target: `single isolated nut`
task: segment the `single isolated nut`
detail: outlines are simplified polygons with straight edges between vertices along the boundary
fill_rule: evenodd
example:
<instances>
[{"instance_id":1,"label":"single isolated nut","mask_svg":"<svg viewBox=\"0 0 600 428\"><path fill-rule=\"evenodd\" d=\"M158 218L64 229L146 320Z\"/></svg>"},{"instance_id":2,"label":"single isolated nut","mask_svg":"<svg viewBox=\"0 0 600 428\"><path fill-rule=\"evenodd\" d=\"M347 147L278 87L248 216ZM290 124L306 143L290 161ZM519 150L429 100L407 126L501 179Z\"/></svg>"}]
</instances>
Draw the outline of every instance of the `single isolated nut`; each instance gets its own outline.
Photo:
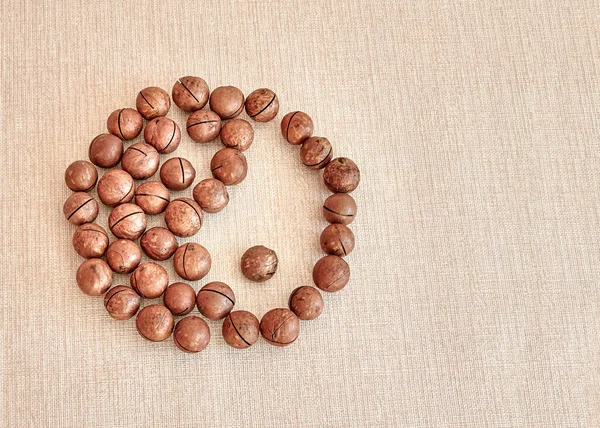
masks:
<instances>
[{"instance_id":1,"label":"single isolated nut","mask_svg":"<svg viewBox=\"0 0 600 428\"><path fill-rule=\"evenodd\" d=\"M219 180L213 178L209 178L201 181L193 188L193 198L206 213L215 213L220 211L229 203L229 195L225 185Z\"/></svg>"},{"instance_id":2,"label":"single isolated nut","mask_svg":"<svg viewBox=\"0 0 600 428\"><path fill-rule=\"evenodd\" d=\"M176 122L169 118L161 116L149 121L144 131L144 140L155 148L160 154L169 154L176 150L181 141L181 131Z\"/></svg>"},{"instance_id":3,"label":"single isolated nut","mask_svg":"<svg viewBox=\"0 0 600 428\"><path fill-rule=\"evenodd\" d=\"M323 168L331 161L333 153L331 144L328 139L321 137L311 137L302 144L300 152L300 157L303 164L311 169L319 169Z\"/></svg>"},{"instance_id":4,"label":"single isolated nut","mask_svg":"<svg viewBox=\"0 0 600 428\"><path fill-rule=\"evenodd\" d=\"M168 93L162 89L157 87L148 87L139 92L136 101L136 107L138 111L146 120L150 120L160 116L165 116L168 112L170 108L170 99Z\"/></svg>"},{"instance_id":5,"label":"single isolated nut","mask_svg":"<svg viewBox=\"0 0 600 428\"><path fill-rule=\"evenodd\" d=\"M254 139L254 131L251 124L247 120L235 118L229 121L222 127L220 135L221 142L227 147L236 149L240 151L245 151L250 147Z\"/></svg>"},{"instance_id":6,"label":"single isolated nut","mask_svg":"<svg viewBox=\"0 0 600 428\"><path fill-rule=\"evenodd\" d=\"M213 90L210 96L210 109L219 115L223 119L230 119L240 115L244 108L244 95L238 88L231 86L222 86Z\"/></svg>"},{"instance_id":7,"label":"single isolated nut","mask_svg":"<svg viewBox=\"0 0 600 428\"><path fill-rule=\"evenodd\" d=\"M196 110L188 118L186 124L186 129L189 135L195 142L202 143L207 143L216 139L220 132L222 123L219 115L212 111L208 110Z\"/></svg>"},{"instance_id":8,"label":"single isolated nut","mask_svg":"<svg viewBox=\"0 0 600 428\"><path fill-rule=\"evenodd\" d=\"M331 224L325 228L321 234L320 239L320 243L321 247L326 254L334 255L342 257L351 253L355 245L355 238L353 232L346 226L342 224Z\"/></svg>"},{"instance_id":9,"label":"single isolated nut","mask_svg":"<svg viewBox=\"0 0 600 428\"><path fill-rule=\"evenodd\" d=\"M233 291L227 284L220 282L212 282L207 284L198 291L196 302L200 313L210 320L218 320L223 318L228 315L235 305L235 296Z\"/></svg>"},{"instance_id":10,"label":"single isolated nut","mask_svg":"<svg viewBox=\"0 0 600 428\"><path fill-rule=\"evenodd\" d=\"M238 150L229 148L225 148L218 151L212 158L210 166L213 177L219 180L228 186L241 183L246 178L247 172L247 162L245 156Z\"/></svg>"},{"instance_id":11,"label":"single isolated nut","mask_svg":"<svg viewBox=\"0 0 600 428\"><path fill-rule=\"evenodd\" d=\"M170 202L165 211L164 217L168 228L171 232L177 236L184 237L192 236L198 232L202 226L203 220L203 214L199 205L193 200L189 198L179 198Z\"/></svg>"},{"instance_id":12,"label":"single isolated nut","mask_svg":"<svg viewBox=\"0 0 600 428\"><path fill-rule=\"evenodd\" d=\"M279 110L279 101L276 94L272 90L265 88L254 90L247 98L245 104L246 111L249 117L258 122L267 122L273 119L277 114Z\"/></svg>"},{"instance_id":13,"label":"single isolated nut","mask_svg":"<svg viewBox=\"0 0 600 428\"><path fill-rule=\"evenodd\" d=\"M112 134L123 140L131 140L137 137L141 131L143 126L143 119L139 112L131 108L124 108L115 111L110 115L107 121L107 129Z\"/></svg>"},{"instance_id":14,"label":"single isolated nut","mask_svg":"<svg viewBox=\"0 0 600 428\"><path fill-rule=\"evenodd\" d=\"M172 89L172 97L175 104L181 109L187 112L190 112L201 109L207 104L209 97L209 88L205 80L199 77L191 76L186 76L179 79L174 85Z\"/></svg>"},{"instance_id":15,"label":"single isolated nut","mask_svg":"<svg viewBox=\"0 0 600 428\"><path fill-rule=\"evenodd\" d=\"M211 267L211 257L206 248L199 244L191 242L184 244L177 249L174 255L173 261L174 269L179 276L190 281L201 279L207 275Z\"/></svg>"},{"instance_id":16,"label":"single isolated nut","mask_svg":"<svg viewBox=\"0 0 600 428\"><path fill-rule=\"evenodd\" d=\"M124 153L121 160L121 167L131 175L134 179L139 180L146 179L154 175L158 168L160 160L157 150L152 146L142 142L131 145Z\"/></svg>"},{"instance_id":17,"label":"single isolated nut","mask_svg":"<svg viewBox=\"0 0 600 428\"><path fill-rule=\"evenodd\" d=\"M115 273L126 274L133 272L137 268L141 261L141 251L138 245L134 241L127 239L117 239L110 244L106 252L106 261Z\"/></svg>"},{"instance_id":18,"label":"single isolated nut","mask_svg":"<svg viewBox=\"0 0 600 428\"><path fill-rule=\"evenodd\" d=\"M170 194L168 189L159 181L149 181L143 183L136 188L135 193L135 202L145 213L150 215L163 213L170 201Z\"/></svg>"},{"instance_id":19,"label":"single isolated nut","mask_svg":"<svg viewBox=\"0 0 600 428\"><path fill-rule=\"evenodd\" d=\"M155 228L148 229L142 236L140 240L140 245L147 256L152 259L161 261L169 259L178 248L178 244L174 235L167 229L163 227L153 227Z\"/></svg>"},{"instance_id":20,"label":"single isolated nut","mask_svg":"<svg viewBox=\"0 0 600 428\"><path fill-rule=\"evenodd\" d=\"M331 161L325 168L323 174L323 179L328 189L333 192L338 193L347 193L351 192L357 188L360 181L360 173L356 164L350 159L344 157L340 157Z\"/></svg>"},{"instance_id":21,"label":"single isolated nut","mask_svg":"<svg viewBox=\"0 0 600 428\"><path fill-rule=\"evenodd\" d=\"M153 304L145 307L139 312L136 318L136 327L140 335L146 339L155 342L165 341L172 333L174 325L174 320L172 315L168 309L162 305Z\"/></svg>"},{"instance_id":22,"label":"single isolated nut","mask_svg":"<svg viewBox=\"0 0 600 428\"><path fill-rule=\"evenodd\" d=\"M295 289L291 294L289 300L289 307L296 315L301 320L312 320L318 317L322 313L324 306L324 302L320 292L316 288L308 286L303 286Z\"/></svg>"},{"instance_id":23,"label":"single isolated nut","mask_svg":"<svg viewBox=\"0 0 600 428\"><path fill-rule=\"evenodd\" d=\"M255 315L247 311L232 311L224 320L222 326L222 335L226 342L231 346L238 349L245 349L257 342L260 330L260 326L259 321Z\"/></svg>"},{"instance_id":24,"label":"single isolated nut","mask_svg":"<svg viewBox=\"0 0 600 428\"><path fill-rule=\"evenodd\" d=\"M140 264L130 277L130 286L141 296L150 299L159 298L164 292L168 285L168 274L165 268L153 262L147 262Z\"/></svg>"},{"instance_id":25,"label":"single isolated nut","mask_svg":"<svg viewBox=\"0 0 600 428\"><path fill-rule=\"evenodd\" d=\"M284 116L281 123L281 132L286 141L294 145L298 145L304 143L308 138L312 136L314 126L311 118L306 113L299 111L291 112Z\"/></svg>"},{"instance_id":26,"label":"single isolated nut","mask_svg":"<svg viewBox=\"0 0 600 428\"><path fill-rule=\"evenodd\" d=\"M343 193L337 193L328 197L323 204L323 214L326 220L330 223L339 223L345 225L351 224L357 214L357 206L354 200L350 195Z\"/></svg>"},{"instance_id":27,"label":"single isolated nut","mask_svg":"<svg viewBox=\"0 0 600 428\"><path fill-rule=\"evenodd\" d=\"M114 235L118 238L134 240L140 237L146 228L146 217L141 208L134 204L126 203L113 208L108 219L109 228Z\"/></svg>"},{"instance_id":28,"label":"single isolated nut","mask_svg":"<svg viewBox=\"0 0 600 428\"><path fill-rule=\"evenodd\" d=\"M260 245L251 247L242 255L241 262L241 269L244 276L251 281L259 282L263 282L271 278L276 272L278 264L278 259L276 253L272 250L264 246Z\"/></svg>"},{"instance_id":29,"label":"single isolated nut","mask_svg":"<svg viewBox=\"0 0 600 428\"><path fill-rule=\"evenodd\" d=\"M294 342L297 338L299 334L300 326L298 317L291 311L285 308L277 308L269 311L262 317L260 324L260 330L263 337L266 341L275 346L284 347Z\"/></svg>"},{"instance_id":30,"label":"single isolated nut","mask_svg":"<svg viewBox=\"0 0 600 428\"><path fill-rule=\"evenodd\" d=\"M210 330L206 322L202 319L196 316L188 316L179 321L176 326L173 335L175 345L182 351L188 353L196 353L202 351L208 344L210 340Z\"/></svg>"},{"instance_id":31,"label":"single isolated nut","mask_svg":"<svg viewBox=\"0 0 600 428\"><path fill-rule=\"evenodd\" d=\"M104 168L111 168L117 165L119 162L123 153L123 141L119 138L111 134L103 133L94 138L90 144L88 153L90 161L97 166Z\"/></svg>"},{"instance_id":32,"label":"single isolated nut","mask_svg":"<svg viewBox=\"0 0 600 428\"><path fill-rule=\"evenodd\" d=\"M196 302L196 294L193 288L188 284L180 282L176 282L168 286L163 295L163 304L169 309L173 315L177 316L186 315L194 309Z\"/></svg>"},{"instance_id":33,"label":"single isolated nut","mask_svg":"<svg viewBox=\"0 0 600 428\"><path fill-rule=\"evenodd\" d=\"M87 192L93 189L96 184L98 177L97 169L91 162L80 160L72 163L68 166L65 172L65 181L68 188L74 191L80 191Z\"/></svg>"},{"instance_id":34,"label":"single isolated nut","mask_svg":"<svg viewBox=\"0 0 600 428\"><path fill-rule=\"evenodd\" d=\"M130 202L133 198L135 190L135 185L132 176L126 171L119 169L113 169L104 173L104 175L99 179L97 190L100 199L106 206L115 206L124 203Z\"/></svg>"},{"instance_id":35,"label":"single isolated nut","mask_svg":"<svg viewBox=\"0 0 600 428\"><path fill-rule=\"evenodd\" d=\"M346 286L350 278L350 268L346 261L338 256L332 255L327 255L319 260L315 265L313 269L313 280L319 289L328 292L335 292L340 290Z\"/></svg>"},{"instance_id":36,"label":"single isolated nut","mask_svg":"<svg viewBox=\"0 0 600 428\"><path fill-rule=\"evenodd\" d=\"M122 285L114 287L108 291L104 298L104 306L112 318L119 320L126 320L131 318L138 312L141 302L141 297L130 287Z\"/></svg>"},{"instance_id":37,"label":"single isolated nut","mask_svg":"<svg viewBox=\"0 0 600 428\"><path fill-rule=\"evenodd\" d=\"M167 160L160 168L160 177L162 182L168 189L178 191L188 188L194 181L196 174L195 169L189 161L180 157L175 157Z\"/></svg>"},{"instance_id":38,"label":"single isolated nut","mask_svg":"<svg viewBox=\"0 0 600 428\"><path fill-rule=\"evenodd\" d=\"M87 259L92 258L98 258L103 256L108 246L109 240L107 233L104 228L94 223L85 223L78 227L73 236L72 243L75 250L80 256Z\"/></svg>"},{"instance_id":39,"label":"single isolated nut","mask_svg":"<svg viewBox=\"0 0 600 428\"><path fill-rule=\"evenodd\" d=\"M63 206L63 212L66 219L72 224L78 226L85 223L90 223L94 221L98 215L99 209L98 203L89 193L81 192L76 192L68 197Z\"/></svg>"},{"instance_id":40,"label":"single isolated nut","mask_svg":"<svg viewBox=\"0 0 600 428\"><path fill-rule=\"evenodd\" d=\"M113 278L113 274L110 268L102 259L96 258L92 258L84 261L79 267L76 274L76 280L79 287L83 293L92 296L98 296L104 294L111 286Z\"/></svg>"}]
</instances>

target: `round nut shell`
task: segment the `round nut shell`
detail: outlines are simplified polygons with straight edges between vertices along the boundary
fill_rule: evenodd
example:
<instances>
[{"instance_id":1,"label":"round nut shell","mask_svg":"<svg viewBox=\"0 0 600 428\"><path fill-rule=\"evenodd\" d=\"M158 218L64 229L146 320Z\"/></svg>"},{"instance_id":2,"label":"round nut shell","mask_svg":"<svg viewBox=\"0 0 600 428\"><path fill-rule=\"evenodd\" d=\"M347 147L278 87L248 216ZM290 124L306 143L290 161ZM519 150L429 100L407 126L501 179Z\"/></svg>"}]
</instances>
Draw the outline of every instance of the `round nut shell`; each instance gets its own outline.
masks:
<instances>
[{"instance_id":1,"label":"round nut shell","mask_svg":"<svg viewBox=\"0 0 600 428\"><path fill-rule=\"evenodd\" d=\"M200 313L210 320L218 320L223 318L228 315L235 305L235 296L232 289L227 284L220 282L212 282L207 284L198 291L196 302Z\"/></svg>"},{"instance_id":2,"label":"round nut shell","mask_svg":"<svg viewBox=\"0 0 600 428\"><path fill-rule=\"evenodd\" d=\"M143 119L139 112L131 108L124 108L115 111L107 118L107 128L110 133L123 140L131 140L137 137L141 131L143 126Z\"/></svg>"},{"instance_id":3,"label":"round nut shell","mask_svg":"<svg viewBox=\"0 0 600 428\"><path fill-rule=\"evenodd\" d=\"M177 198L169 203L165 211L164 217L168 228L175 236L186 237L193 236L199 231L202 226L203 220L203 214L201 209L196 202L189 198Z\"/></svg>"},{"instance_id":4,"label":"round nut shell","mask_svg":"<svg viewBox=\"0 0 600 428\"><path fill-rule=\"evenodd\" d=\"M131 175L135 180L143 180L148 178L155 174L158 169L160 161L159 155L156 149L152 146L142 142L134 144L127 148L122 157L121 162L121 167Z\"/></svg>"},{"instance_id":5,"label":"round nut shell","mask_svg":"<svg viewBox=\"0 0 600 428\"><path fill-rule=\"evenodd\" d=\"M193 288L188 284L181 282L177 282L168 286L163 295L163 304L169 309L173 315L177 316L186 315L192 311L196 304L196 294Z\"/></svg>"},{"instance_id":6,"label":"round nut shell","mask_svg":"<svg viewBox=\"0 0 600 428\"><path fill-rule=\"evenodd\" d=\"M299 334L300 326L298 317L293 312L286 308L277 308L269 311L262 317L260 324L261 333L264 339L269 343L275 346L281 347L288 346L296 340Z\"/></svg>"},{"instance_id":7,"label":"round nut shell","mask_svg":"<svg viewBox=\"0 0 600 428\"><path fill-rule=\"evenodd\" d=\"M124 149L122 140L112 134L104 133L95 137L90 144L88 152L90 161L97 166L104 168L111 168L117 165L121 158Z\"/></svg>"},{"instance_id":8,"label":"round nut shell","mask_svg":"<svg viewBox=\"0 0 600 428\"><path fill-rule=\"evenodd\" d=\"M211 267L211 257L206 248L199 244L191 242L188 242L179 247L174 254L173 263L176 273L181 277L187 280L192 281L201 279L207 275Z\"/></svg>"},{"instance_id":9,"label":"round nut shell","mask_svg":"<svg viewBox=\"0 0 600 428\"><path fill-rule=\"evenodd\" d=\"M168 189L159 181L149 181L143 183L136 188L135 193L135 202L145 213L150 215L157 214L164 212L170 201L170 194Z\"/></svg>"},{"instance_id":10,"label":"round nut shell","mask_svg":"<svg viewBox=\"0 0 600 428\"><path fill-rule=\"evenodd\" d=\"M175 237L167 228L161 227L156 227L149 229L140 237L140 245L147 256L152 259L163 261L169 259L178 248L178 243Z\"/></svg>"},{"instance_id":11,"label":"round nut shell","mask_svg":"<svg viewBox=\"0 0 600 428\"><path fill-rule=\"evenodd\" d=\"M334 255L327 255L319 260L315 265L313 269L313 280L319 289L328 292L335 292L340 290L346 286L350 278L350 268L346 261L339 257Z\"/></svg>"},{"instance_id":12,"label":"round nut shell","mask_svg":"<svg viewBox=\"0 0 600 428\"><path fill-rule=\"evenodd\" d=\"M206 322L202 319L196 316L188 316L179 321L175 327L174 336L175 345L182 351L188 353L196 353L202 351L208 344L210 340L210 330Z\"/></svg>"},{"instance_id":13,"label":"round nut shell","mask_svg":"<svg viewBox=\"0 0 600 428\"><path fill-rule=\"evenodd\" d=\"M78 226L87 223L92 223L97 217L99 210L98 202L88 193L82 192L77 192L70 195L65 202L63 206L63 213L66 219L72 224Z\"/></svg>"},{"instance_id":14,"label":"round nut shell","mask_svg":"<svg viewBox=\"0 0 600 428\"><path fill-rule=\"evenodd\" d=\"M117 239L110 244L106 252L106 260L108 264L115 273L124 274L128 274L132 272L137 268L141 261L141 251L138 245L134 241L127 239Z\"/></svg>"},{"instance_id":15,"label":"round nut shell","mask_svg":"<svg viewBox=\"0 0 600 428\"><path fill-rule=\"evenodd\" d=\"M318 317L322 313L324 306L324 302L320 292L316 288L308 286L303 286L295 289L291 294L289 300L289 307L296 315L301 320L312 320Z\"/></svg>"},{"instance_id":16,"label":"round nut shell","mask_svg":"<svg viewBox=\"0 0 600 428\"><path fill-rule=\"evenodd\" d=\"M181 131L176 122L169 118L165 117L158 117L148 122L144 131L144 140L162 154L169 154L176 150L181 141Z\"/></svg>"},{"instance_id":17,"label":"round nut shell","mask_svg":"<svg viewBox=\"0 0 600 428\"><path fill-rule=\"evenodd\" d=\"M265 88L254 90L247 98L245 104L246 111L249 117L258 122L267 122L275 118L279 110L279 101L277 95L272 90Z\"/></svg>"},{"instance_id":18,"label":"round nut shell","mask_svg":"<svg viewBox=\"0 0 600 428\"><path fill-rule=\"evenodd\" d=\"M124 203L130 202L133 198L135 190L135 184L131 175L126 171L119 169L113 169L105 172L98 182L97 192L100 199L106 206L115 206Z\"/></svg>"},{"instance_id":19,"label":"round nut shell","mask_svg":"<svg viewBox=\"0 0 600 428\"><path fill-rule=\"evenodd\" d=\"M96 258L92 258L84 261L79 267L76 274L76 280L79 287L83 293L92 296L98 296L104 294L111 286L113 278L113 274L110 268L102 259Z\"/></svg>"},{"instance_id":20,"label":"round nut shell","mask_svg":"<svg viewBox=\"0 0 600 428\"><path fill-rule=\"evenodd\" d=\"M209 97L209 88L205 80L199 77L191 76L185 76L177 80L172 89L172 98L175 104L181 109L187 112L190 112L201 109L207 104Z\"/></svg>"},{"instance_id":21,"label":"round nut shell","mask_svg":"<svg viewBox=\"0 0 600 428\"><path fill-rule=\"evenodd\" d=\"M285 140L291 144L296 145L302 144L312 135L314 127L312 119L306 113L299 111L291 112L285 115L281 123L281 131Z\"/></svg>"},{"instance_id":22,"label":"round nut shell","mask_svg":"<svg viewBox=\"0 0 600 428\"><path fill-rule=\"evenodd\" d=\"M139 238L146 228L146 218L145 214L141 208L134 204L126 203L117 206L111 210L108 220L109 228L114 235L118 238L134 240Z\"/></svg>"},{"instance_id":23,"label":"round nut shell","mask_svg":"<svg viewBox=\"0 0 600 428\"><path fill-rule=\"evenodd\" d=\"M172 315L168 309L162 305L153 304L145 307L139 311L136 320L136 327L140 335L146 339L151 341L158 342L166 340L172 333L174 325L174 320Z\"/></svg>"},{"instance_id":24,"label":"round nut shell","mask_svg":"<svg viewBox=\"0 0 600 428\"><path fill-rule=\"evenodd\" d=\"M231 119L238 116L244 110L244 95L238 88L231 86L221 86L214 89L210 96L210 109L219 115L223 119Z\"/></svg>"},{"instance_id":25,"label":"round nut shell","mask_svg":"<svg viewBox=\"0 0 600 428\"><path fill-rule=\"evenodd\" d=\"M259 321L255 315L247 311L232 311L224 320L222 326L222 335L226 342L231 346L238 349L244 349L249 347L256 343L258 339L260 331L260 325Z\"/></svg>"},{"instance_id":26,"label":"round nut shell","mask_svg":"<svg viewBox=\"0 0 600 428\"><path fill-rule=\"evenodd\" d=\"M92 258L99 258L103 256L108 246L109 240L108 235L104 228L94 223L85 223L78 227L73 236L72 243L75 250L80 256L87 259Z\"/></svg>"},{"instance_id":27,"label":"round nut shell","mask_svg":"<svg viewBox=\"0 0 600 428\"><path fill-rule=\"evenodd\" d=\"M147 120L150 120L160 116L165 116L168 112L170 108L170 99L168 93L162 89L157 87L149 87L140 91L136 99L136 108L141 115Z\"/></svg>"},{"instance_id":28,"label":"round nut shell","mask_svg":"<svg viewBox=\"0 0 600 428\"><path fill-rule=\"evenodd\" d=\"M106 294L104 298L104 306L112 318L119 320L126 320L131 318L138 312L141 302L141 298L131 287L120 285L110 289Z\"/></svg>"},{"instance_id":29,"label":"round nut shell","mask_svg":"<svg viewBox=\"0 0 600 428\"><path fill-rule=\"evenodd\" d=\"M87 192L93 189L98 179L98 175L96 167L90 162L81 160L72 163L68 166L65 172L65 181L68 188L74 191L78 191Z\"/></svg>"},{"instance_id":30,"label":"round nut shell","mask_svg":"<svg viewBox=\"0 0 600 428\"><path fill-rule=\"evenodd\" d=\"M221 130L222 123L219 115L212 111L208 110L196 110L188 118L186 124L186 129L190 137L197 143L207 143L212 141L217 138Z\"/></svg>"}]
</instances>

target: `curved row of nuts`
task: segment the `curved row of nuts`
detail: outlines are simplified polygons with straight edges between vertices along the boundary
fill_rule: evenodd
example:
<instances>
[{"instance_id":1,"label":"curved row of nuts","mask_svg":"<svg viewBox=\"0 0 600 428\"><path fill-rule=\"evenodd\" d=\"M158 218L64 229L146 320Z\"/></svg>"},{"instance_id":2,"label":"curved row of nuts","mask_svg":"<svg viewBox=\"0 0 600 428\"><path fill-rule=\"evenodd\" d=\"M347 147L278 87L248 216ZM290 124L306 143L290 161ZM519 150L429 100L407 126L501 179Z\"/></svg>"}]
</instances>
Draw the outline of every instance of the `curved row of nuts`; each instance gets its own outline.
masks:
<instances>
[{"instance_id":1,"label":"curved row of nuts","mask_svg":"<svg viewBox=\"0 0 600 428\"><path fill-rule=\"evenodd\" d=\"M66 219L77 227L72 242L77 253L86 260L79 266L76 276L78 287L87 295L104 297L105 308L112 317L119 320L129 319L136 315L136 327L141 336L152 341L163 341L172 334L176 346L184 352L200 352L210 341L210 329L202 318L188 314L196 307L203 316L211 320L223 320L222 333L226 342L234 348L247 348L257 341L260 333L267 342L277 346L287 346L298 338L301 320L310 320L319 316L325 306L320 291L336 292L349 282L350 268L344 259L354 248L354 235L347 226L356 217L357 205L349 194L359 185L360 173L355 163L344 157L333 158L333 147L326 138L313 136L313 120L305 113L298 111L287 113L281 122L281 133L288 143L300 146L301 162L310 169L323 170L324 184L334 193L323 203L323 215L330 224L322 232L319 243L326 254L313 267L313 281L317 287L301 286L291 292L288 308L271 309L259 320L249 311L233 310L236 300L233 290L223 282L209 282L197 292L187 282L170 283L166 269L157 262L172 259L175 272L186 281L200 280L208 274L212 261L209 252L200 244L189 242L180 246L175 236L192 237L203 225L204 213L218 213L230 202L227 187L241 183L246 177L248 165L243 152L251 147L255 131L248 121L236 117L244 110L256 122L269 122L279 113L279 100L274 92L265 88L254 91L246 99L240 90L232 86L219 87L210 92L207 83L199 77L185 76L175 82L171 95L175 104L189 114L186 124L186 132L196 143L209 143L219 137L225 148L216 152L209 164L213 177L202 180L193 188L191 198L182 197L171 200L170 192L188 189L196 178L195 167L185 158L173 157L160 164L160 154L174 153L181 141L181 131L176 122L166 116L171 106L171 99L166 91L157 87L145 88L137 94L136 109L125 108L114 111L107 119L108 132L97 136L91 141L88 154L91 162L80 160L69 165L65 173L65 183L74 193L64 202L63 211ZM278 258L274 251L262 246L255 246L245 251L241 261L242 273L250 280L259 282L269 280L276 273ZM111 208L107 227L117 239L110 242L106 229L94 223L99 211L99 203L90 193L95 187L101 203ZM164 213L165 227L156 227L146 230L146 216ZM113 273L130 274L130 286L118 285L112 288ZM162 296L163 304L150 304L140 310L142 298L155 299ZM131 144L125 151L123 141L135 139L143 130L144 141ZM147 181L136 185L135 180L147 180L158 171L161 181ZM98 181L98 168L114 168L120 163L121 169L108 169ZM142 252L155 261L141 263ZM186 316L175 325L174 316Z\"/></svg>"}]
</instances>

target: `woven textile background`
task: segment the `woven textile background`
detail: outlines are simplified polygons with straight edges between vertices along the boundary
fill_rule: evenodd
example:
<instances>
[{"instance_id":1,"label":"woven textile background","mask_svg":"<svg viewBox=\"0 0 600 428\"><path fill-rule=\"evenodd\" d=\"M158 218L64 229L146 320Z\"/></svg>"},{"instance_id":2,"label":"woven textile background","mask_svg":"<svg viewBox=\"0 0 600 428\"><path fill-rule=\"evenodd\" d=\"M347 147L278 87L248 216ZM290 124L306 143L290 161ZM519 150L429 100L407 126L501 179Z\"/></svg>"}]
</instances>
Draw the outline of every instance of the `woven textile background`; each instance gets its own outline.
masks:
<instances>
[{"instance_id":1,"label":"woven textile background","mask_svg":"<svg viewBox=\"0 0 600 428\"><path fill-rule=\"evenodd\" d=\"M9 0L0 2L0 104L0 284L0 425L8 427L253 426L286 427L509 427L600 426L600 4L594 0L426 0L162 1L59 1ZM62 177L68 163L86 157L90 139L105 130L106 117L117 108L134 105L137 91L152 84L169 90L178 77L191 74L204 77L211 88L233 83L247 94L259 87L271 87L280 96L281 110L276 121L256 125L256 141L248 152L249 178L230 190L231 202L223 212L209 216L195 239L211 251L214 265L208 277L192 285L197 291L206 281L221 280L233 286L240 308L262 315L271 307L284 306L293 287L311 284L311 267L321 254L317 238L325 225L319 208L327 193L319 174L300 165L297 149L280 138L279 122L286 112L299 109L313 116L316 133L333 141L335 154L353 158L361 168L363 182L354 193L360 212L352 226L358 246L348 258L353 276L347 289L325 296L326 310L318 320L303 322L297 343L281 350L262 341L242 352L226 346L218 322L209 322L213 339L206 350L193 356L181 353L170 340L155 345L137 335L134 320L116 322L107 315L100 299L82 295L74 280L80 261L70 242L74 228L63 219L62 204L69 194ZM273 281L252 284L239 273L239 258L246 248L259 243L277 250L281 263ZM194 145L185 133L177 154L193 161L200 179L210 176L209 160L220 144ZM184 126L186 116L175 106L168 115ZM97 222L106 226L107 211L104 207ZM127 277L117 276L114 283L127 283ZM168 262L172 282L178 279ZM159 215L149 225L163 222Z\"/></svg>"}]
</instances>

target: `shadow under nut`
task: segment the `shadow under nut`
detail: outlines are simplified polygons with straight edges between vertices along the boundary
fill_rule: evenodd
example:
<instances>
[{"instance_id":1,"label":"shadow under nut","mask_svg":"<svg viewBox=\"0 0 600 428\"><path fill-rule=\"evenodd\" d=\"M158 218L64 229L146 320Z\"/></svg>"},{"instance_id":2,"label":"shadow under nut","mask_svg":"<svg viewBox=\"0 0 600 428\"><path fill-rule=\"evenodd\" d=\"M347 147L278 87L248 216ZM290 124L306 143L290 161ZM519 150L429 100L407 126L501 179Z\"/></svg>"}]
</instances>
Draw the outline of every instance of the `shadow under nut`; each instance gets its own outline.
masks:
<instances>
[{"instance_id":1,"label":"shadow under nut","mask_svg":"<svg viewBox=\"0 0 600 428\"><path fill-rule=\"evenodd\" d=\"M231 346L238 349L244 349L249 347L256 343L258 339L260 331L260 325L259 321L255 315L247 311L231 311L224 320L222 326L222 335L226 342Z\"/></svg>"},{"instance_id":2,"label":"shadow under nut","mask_svg":"<svg viewBox=\"0 0 600 428\"><path fill-rule=\"evenodd\" d=\"M313 269L313 280L316 286L320 289L327 292L335 292L340 290L346 286L350 278L350 268L346 261L339 257L334 255L327 255L319 260L315 265Z\"/></svg>"},{"instance_id":3,"label":"shadow under nut","mask_svg":"<svg viewBox=\"0 0 600 428\"><path fill-rule=\"evenodd\" d=\"M212 158L210 166L213 177L221 181L226 185L235 185L241 183L246 178L247 172L247 162L245 156L239 151L235 149L226 148L218 151Z\"/></svg>"},{"instance_id":4,"label":"shadow under nut","mask_svg":"<svg viewBox=\"0 0 600 428\"><path fill-rule=\"evenodd\" d=\"M111 232L118 238L134 240L139 238L146 228L146 217L143 211L135 204L126 203L126 204L119 205L111 211L108 221Z\"/></svg>"},{"instance_id":5,"label":"shadow under nut","mask_svg":"<svg viewBox=\"0 0 600 428\"><path fill-rule=\"evenodd\" d=\"M267 342L275 346L282 347L286 346L294 342L298 337L300 329L300 325L298 317L290 310L286 308L278 308L268 311L262 318L260 324L260 330L263 337Z\"/></svg>"},{"instance_id":6,"label":"shadow under nut","mask_svg":"<svg viewBox=\"0 0 600 428\"><path fill-rule=\"evenodd\" d=\"M171 334L174 327L174 320L172 315L168 309L162 305L153 304L145 307L139 311L136 320L136 327L140 335L146 339L151 341L158 342L166 340Z\"/></svg>"},{"instance_id":7,"label":"shadow under nut","mask_svg":"<svg viewBox=\"0 0 600 428\"><path fill-rule=\"evenodd\" d=\"M98 203L89 193L81 192L76 192L68 197L63 206L63 214L69 223L79 226L85 223L90 223L94 221L98 215L99 209Z\"/></svg>"},{"instance_id":8,"label":"shadow under nut","mask_svg":"<svg viewBox=\"0 0 600 428\"><path fill-rule=\"evenodd\" d=\"M201 245L196 243L185 243L176 250L173 259L174 268L177 274L184 279L191 281L201 279L207 275L211 267L211 257L207 249Z\"/></svg>"},{"instance_id":9,"label":"shadow under nut","mask_svg":"<svg viewBox=\"0 0 600 428\"><path fill-rule=\"evenodd\" d=\"M119 320L126 320L131 318L138 312L141 302L141 298L132 288L122 285L111 288L104 298L104 306L112 318Z\"/></svg>"},{"instance_id":10,"label":"shadow under nut","mask_svg":"<svg viewBox=\"0 0 600 428\"><path fill-rule=\"evenodd\" d=\"M232 289L227 284L220 282L212 282L207 284L199 290L196 301L198 309L202 315L211 320L218 320L223 318L228 315L235 305L235 296Z\"/></svg>"},{"instance_id":11,"label":"shadow under nut","mask_svg":"<svg viewBox=\"0 0 600 428\"><path fill-rule=\"evenodd\" d=\"M197 203L189 198L179 198L170 202L165 211L164 217L168 228L171 232L177 236L184 237L192 236L198 232L202 226L203 220L203 214L201 209Z\"/></svg>"}]
</instances>

